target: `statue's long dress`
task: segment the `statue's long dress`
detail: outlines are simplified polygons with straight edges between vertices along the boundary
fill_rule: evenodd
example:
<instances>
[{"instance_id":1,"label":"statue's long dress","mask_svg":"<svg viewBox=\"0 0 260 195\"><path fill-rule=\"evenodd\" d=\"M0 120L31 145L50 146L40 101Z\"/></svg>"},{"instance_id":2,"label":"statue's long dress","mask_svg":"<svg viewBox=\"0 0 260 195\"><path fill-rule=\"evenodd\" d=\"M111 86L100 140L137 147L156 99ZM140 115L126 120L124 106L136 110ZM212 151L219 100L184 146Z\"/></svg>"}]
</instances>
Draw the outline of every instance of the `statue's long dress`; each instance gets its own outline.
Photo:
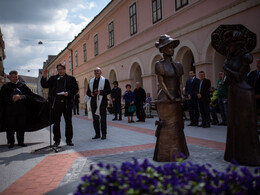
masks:
<instances>
[{"instance_id":1,"label":"statue's long dress","mask_svg":"<svg viewBox=\"0 0 260 195\"><path fill-rule=\"evenodd\" d=\"M158 97L158 101L157 108L159 119L159 123L161 123L157 128L157 139L154 154L153 160L161 162L168 162L177 160L173 156L179 157L180 153L184 154L188 158L189 154L183 129L184 129L184 122L182 116L181 106L180 102L170 103L163 90L160 90ZM175 97L180 98L179 91L179 80L175 72L174 73L172 69L165 72L164 79L171 79L171 82L175 83L172 89L168 89L170 93Z\"/></svg>"},{"instance_id":2,"label":"statue's long dress","mask_svg":"<svg viewBox=\"0 0 260 195\"><path fill-rule=\"evenodd\" d=\"M227 131L226 146L224 158L225 160L230 162L234 160L242 165L255 166L260 165L260 146L257 129L257 119L256 104L254 92L252 88L246 82L244 78L241 82L232 82L229 88L228 107L228 124ZM228 73L231 78L232 78L232 74ZM236 69L236 67L231 67L232 69ZM243 59L240 59L239 62L243 61ZM238 65L239 66L243 64Z\"/></svg>"}]
</instances>

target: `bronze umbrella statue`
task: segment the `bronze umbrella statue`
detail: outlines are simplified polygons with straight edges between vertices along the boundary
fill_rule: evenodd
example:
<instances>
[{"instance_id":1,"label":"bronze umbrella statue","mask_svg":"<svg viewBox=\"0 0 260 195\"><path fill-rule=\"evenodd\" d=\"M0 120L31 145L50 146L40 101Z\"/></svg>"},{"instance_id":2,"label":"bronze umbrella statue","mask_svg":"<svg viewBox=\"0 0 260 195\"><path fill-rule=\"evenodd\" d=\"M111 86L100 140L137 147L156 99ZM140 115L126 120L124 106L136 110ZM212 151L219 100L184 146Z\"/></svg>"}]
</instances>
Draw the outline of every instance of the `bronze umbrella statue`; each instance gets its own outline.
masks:
<instances>
[{"instance_id":1,"label":"bronze umbrella statue","mask_svg":"<svg viewBox=\"0 0 260 195\"><path fill-rule=\"evenodd\" d=\"M181 101L183 98L181 94L181 78L183 74L183 68L181 64L173 61L172 57L174 53L174 48L179 45L179 40L174 39L167 35L161 35L159 41L155 43L156 47L163 53L163 59L155 63L155 72L158 77L158 81L161 88L158 93L157 109L158 113L159 119L156 124L157 124L156 136L157 138L155 150L153 160L161 162L176 161L176 158L180 157L181 153L187 158L189 154L183 129L184 125L181 108Z\"/></svg>"},{"instance_id":2,"label":"bronze umbrella statue","mask_svg":"<svg viewBox=\"0 0 260 195\"><path fill-rule=\"evenodd\" d=\"M226 144L224 159L230 162L234 160L238 163L242 165L255 166L260 165L260 145L257 130L257 117L255 96L252 88L246 81L247 74L250 69L250 65L253 61L253 57L250 53L256 46L256 35L241 24L235 25L220 25L211 35L211 43L214 49L226 57L223 67L226 74L229 85L228 104L228 120Z\"/></svg>"}]
</instances>

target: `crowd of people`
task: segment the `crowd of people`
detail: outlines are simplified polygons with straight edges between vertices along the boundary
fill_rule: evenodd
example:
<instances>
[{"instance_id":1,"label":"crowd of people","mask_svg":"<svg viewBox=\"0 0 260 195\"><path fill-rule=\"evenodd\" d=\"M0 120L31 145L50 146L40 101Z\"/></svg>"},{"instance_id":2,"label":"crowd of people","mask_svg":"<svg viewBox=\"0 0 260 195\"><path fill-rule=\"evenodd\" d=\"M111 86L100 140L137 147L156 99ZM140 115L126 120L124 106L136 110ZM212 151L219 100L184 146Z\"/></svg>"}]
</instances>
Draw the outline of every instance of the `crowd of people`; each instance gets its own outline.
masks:
<instances>
[{"instance_id":1,"label":"crowd of people","mask_svg":"<svg viewBox=\"0 0 260 195\"><path fill-rule=\"evenodd\" d=\"M199 78L196 78L194 71L189 71L189 78L186 83L184 93L187 99L187 105L190 117L190 122L187 126L196 126L206 128L208 128L212 125L222 125L227 126L228 112L228 90L229 82L223 71L219 72L219 78L217 82L217 88L211 86L210 80L206 79L204 70L199 72ZM260 58L256 58L256 70L248 73L247 78L248 83L252 86L255 92L256 103L258 115L260 114ZM199 125L199 115L201 115L202 122ZM219 121L219 116L218 118L217 113L219 113L221 117L221 121Z\"/></svg>"},{"instance_id":2,"label":"crowd of people","mask_svg":"<svg viewBox=\"0 0 260 195\"><path fill-rule=\"evenodd\" d=\"M124 104L124 115L128 118L128 123L141 122L145 122L146 118L151 117L152 97L141 86L140 82L136 82L136 86L133 92L131 84L126 84L126 89L122 96L122 91L117 81L113 81L113 90L110 86L109 80L103 77L101 69L98 66L94 71L95 77L90 80L87 92L84 98L86 105L85 114L89 116L91 110L91 116L93 119L93 125L95 132L95 136L91 139L106 139L107 131L107 124L106 117L108 102L107 97L110 93L112 102L114 114L113 121L118 120L122 120L122 108L121 101L123 98ZM211 81L206 78L204 70L199 72L199 78L196 78L194 71L189 71L189 80L187 80L184 92L189 113L190 119L188 126L195 126L208 128L212 125L227 125L228 113L228 81L223 71L219 72L219 79L217 83L217 88L211 87ZM58 147L61 141L60 122L63 113L65 121L65 130L66 142L68 146L73 146L72 137L73 139L72 114L72 110L75 114L79 114L79 101L78 86L75 77L66 74L64 65L58 63L57 68L58 74L47 79L47 70L44 71L41 81L42 88L49 88L48 106L51 111L51 123L53 124L54 142L54 146ZM0 92L1 105L7 105L0 107L0 120L3 120L4 116L9 118L9 123L1 122L0 131L7 131L7 140L10 149L14 147L14 133L17 133L18 146L27 146L24 143L24 133L27 128L24 121L29 120L21 112L27 110L25 100L33 97L32 93L28 87L18 81L18 75L17 71L10 71L9 76L10 82L4 85ZM256 70L248 73L247 78L248 83L252 86L255 92L256 103L258 115L260 114L260 58L256 59ZM220 122L217 116L218 112L222 117ZM137 121L133 119L134 113L136 113ZM199 125L199 115L201 115L201 122ZM33 129L38 130L42 125ZM44 124L50 124L45 122Z\"/></svg>"}]
</instances>

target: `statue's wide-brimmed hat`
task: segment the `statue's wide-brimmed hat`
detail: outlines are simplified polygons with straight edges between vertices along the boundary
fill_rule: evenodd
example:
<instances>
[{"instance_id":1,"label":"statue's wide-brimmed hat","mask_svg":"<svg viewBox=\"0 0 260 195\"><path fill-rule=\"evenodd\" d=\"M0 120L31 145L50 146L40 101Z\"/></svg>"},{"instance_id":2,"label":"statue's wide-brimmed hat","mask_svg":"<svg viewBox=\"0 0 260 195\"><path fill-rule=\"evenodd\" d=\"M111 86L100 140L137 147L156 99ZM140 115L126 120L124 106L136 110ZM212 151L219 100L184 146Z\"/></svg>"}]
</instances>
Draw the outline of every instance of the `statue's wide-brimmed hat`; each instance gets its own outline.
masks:
<instances>
[{"instance_id":1,"label":"statue's wide-brimmed hat","mask_svg":"<svg viewBox=\"0 0 260 195\"><path fill-rule=\"evenodd\" d=\"M171 38L169 35L165 34L163 35L161 35L158 42L155 43L155 46L159 49L165 46L170 44L171 43L175 44L174 45L174 48L178 46L180 42L179 40Z\"/></svg>"},{"instance_id":2,"label":"statue's wide-brimmed hat","mask_svg":"<svg viewBox=\"0 0 260 195\"><path fill-rule=\"evenodd\" d=\"M221 54L225 56L227 56L226 46L233 42L239 42L242 46L241 51L242 49L241 53L248 53L252 51L256 46L257 41L256 34L247 29L246 27L240 24L236 24L234 25L220 25L211 35L211 44L213 48Z\"/></svg>"}]
</instances>

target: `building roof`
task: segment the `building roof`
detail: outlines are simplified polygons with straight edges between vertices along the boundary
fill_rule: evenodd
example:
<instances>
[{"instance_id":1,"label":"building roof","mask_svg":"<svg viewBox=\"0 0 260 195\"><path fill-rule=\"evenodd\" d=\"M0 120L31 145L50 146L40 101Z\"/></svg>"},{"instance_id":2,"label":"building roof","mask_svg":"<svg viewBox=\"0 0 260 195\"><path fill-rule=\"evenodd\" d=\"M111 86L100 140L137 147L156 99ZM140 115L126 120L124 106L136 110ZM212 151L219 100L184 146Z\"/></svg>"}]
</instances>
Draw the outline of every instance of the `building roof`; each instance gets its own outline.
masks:
<instances>
[{"instance_id":1,"label":"building roof","mask_svg":"<svg viewBox=\"0 0 260 195\"><path fill-rule=\"evenodd\" d=\"M37 77L33 77L22 75L18 75L19 81L23 83L28 83L26 84L30 83L37 84Z\"/></svg>"}]
</instances>

